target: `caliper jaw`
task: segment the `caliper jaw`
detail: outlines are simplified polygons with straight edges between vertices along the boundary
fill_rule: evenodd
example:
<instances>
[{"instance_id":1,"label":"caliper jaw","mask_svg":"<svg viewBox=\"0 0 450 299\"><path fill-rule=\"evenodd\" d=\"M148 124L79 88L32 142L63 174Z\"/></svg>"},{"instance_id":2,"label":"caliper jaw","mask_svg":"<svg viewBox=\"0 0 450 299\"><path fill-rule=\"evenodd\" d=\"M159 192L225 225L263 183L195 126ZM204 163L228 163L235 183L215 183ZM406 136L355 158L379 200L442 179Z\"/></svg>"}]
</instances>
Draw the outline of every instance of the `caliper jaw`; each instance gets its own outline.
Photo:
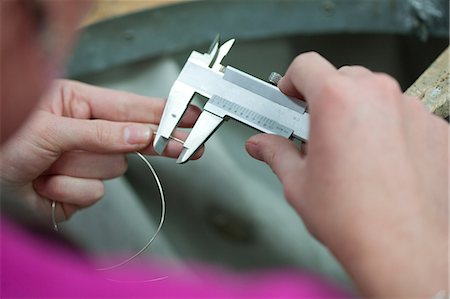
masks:
<instances>
[{"instance_id":1,"label":"caliper jaw","mask_svg":"<svg viewBox=\"0 0 450 299\"><path fill-rule=\"evenodd\" d=\"M159 127L156 134L153 145L155 152L161 155L166 147L169 141L170 136L177 126L186 110L194 95L196 90L184 83L176 81L173 86L169 94Z\"/></svg>"},{"instance_id":2,"label":"caliper jaw","mask_svg":"<svg viewBox=\"0 0 450 299\"><path fill-rule=\"evenodd\" d=\"M175 130L193 97L197 90L179 80L183 77L183 71L190 68L193 64L197 65L201 65L217 72L219 72L222 66L221 62L231 48L234 42L234 39L227 41L226 43L219 47L219 36L216 37L210 48L209 52L203 54L193 51L189 57L183 69L172 87L168 97L158 130L153 143L154 149L157 153L161 155L165 149L169 141L171 134ZM189 154L191 150L187 149L185 153ZM184 161L181 156L179 161ZM198 139L192 138L190 140L196 140Z\"/></svg>"},{"instance_id":3,"label":"caliper jaw","mask_svg":"<svg viewBox=\"0 0 450 299\"><path fill-rule=\"evenodd\" d=\"M177 163L181 164L187 162L192 156L209 138L213 134L223 121L223 118L216 115L206 110L204 110L201 114L190 133L184 144L183 149L177 161Z\"/></svg>"},{"instance_id":4,"label":"caliper jaw","mask_svg":"<svg viewBox=\"0 0 450 299\"><path fill-rule=\"evenodd\" d=\"M220 46L217 39L213 44L209 53L202 54L193 50L170 92L154 142L154 148L157 153L162 154L167 145L172 133L179 123L194 95L198 93L208 99L200 116L183 145L183 149L176 163L186 163L217 129L224 120L232 118L263 132L278 135L287 138L296 138L304 141L308 139L309 129L309 115L306 110L306 103L297 99L291 98L282 93L277 87L230 66L225 67L220 64L222 60L230 50L234 42L233 38Z\"/></svg>"}]
</instances>

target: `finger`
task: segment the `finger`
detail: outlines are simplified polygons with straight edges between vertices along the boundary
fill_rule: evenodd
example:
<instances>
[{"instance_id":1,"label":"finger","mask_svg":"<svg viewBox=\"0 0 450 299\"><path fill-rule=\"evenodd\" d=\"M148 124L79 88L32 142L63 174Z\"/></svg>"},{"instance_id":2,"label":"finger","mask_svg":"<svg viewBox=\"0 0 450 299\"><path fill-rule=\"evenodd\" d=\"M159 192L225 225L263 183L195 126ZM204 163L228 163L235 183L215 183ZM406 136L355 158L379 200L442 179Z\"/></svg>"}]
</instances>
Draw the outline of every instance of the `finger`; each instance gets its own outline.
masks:
<instances>
[{"instance_id":1,"label":"finger","mask_svg":"<svg viewBox=\"0 0 450 299\"><path fill-rule=\"evenodd\" d=\"M250 155L254 158L267 163L278 177L287 190L293 183L301 179L300 177L302 172L301 170L304 166L304 160L296 146L291 141L279 136L266 134L258 134L249 139L246 144L246 149Z\"/></svg>"},{"instance_id":2,"label":"finger","mask_svg":"<svg viewBox=\"0 0 450 299\"><path fill-rule=\"evenodd\" d=\"M80 178L103 179L111 179L123 175L127 168L127 162L125 154L102 154L79 151L65 152L45 173L47 175L63 175Z\"/></svg>"},{"instance_id":3,"label":"finger","mask_svg":"<svg viewBox=\"0 0 450 299\"><path fill-rule=\"evenodd\" d=\"M55 115L49 113L43 118L46 122L40 130L39 140L44 139L47 143L44 148L49 147L56 152L63 152L76 150L80 150L101 153L122 153L135 151L143 148L147 146L152 142L153 136L153 131L150 125L135 123L123 123L100 120L84 120L54 116Z\"/></svg>"},{"instance_id":4,"label":"finger","mask_svg":"<svg viewBox=\"0 0 450 299\"><path fill-rule=\"evenodd\" d=\"M150 123L157 124L161 118L165 104L164 100L156 98L143 96L121 91L119 91L93 86L79 82L66 80L57 80L51 90L52 94L50 96L61 99L64 103L63 108L62 115L76 118L90 119L95 118L113 121ZM180 123L180 127L190 127L194 124L201 112L199 108L192 105L190 105L186 111Z\"/></svg>"},{"instance_id":5,"label":"finger","mask_svg":"<svg viewBox=\"0 0 450 299\"><path fill-rule=\"evenodd\" d=\"M362 77L370 75L374 74L370 71L370 70L364 67L360 66L343 66L337 70L339 71L338 72L344 75L352 77Z\"/></svg>"},{"instance_id":6,"label":"finger","mask_svg":"<svg viewBox=\"0 0 450 299\"><path fill-rule=\"evenodd\" d=\"M302 142L300 148L300 152L302 157L305 157L307 155L308 151L308 144L306 142Z\"/></svg>"},{"instance_id":7,"label":"finger","mask_svg":"<svg viewBox=\"0 0 450 299\"><path fill-rule=\"evenodd\" d=\"M182 151L184 142L187 138L190 133L185 131L179 130L175 130L172 134L168 144L163 153L163 156L174 158L178 158ZM204 147L203 146L198 149L190 159L191 160L197 160L203 155L204 151ZM154 155L158 155L154 150L152 145L151 145L141 151L143 154Z\"/></svg>"},{"instance_id":8,"label":"finger","mask_svg":"<svg viewBox=\"0 0 450 299\"><path fill-rule=\"evenodd\" d=\"M336 68L324 58L318 54L313 52L302 54L297 57L290 66L284 77L279 81L278 86L282 92L290 96L297 97L301 96L307 100L310 104L320 92L324 83L328 77L338 74Z\"/></svg>"},{"instance_id":9,"label":"finger","mask_svg":"<svg viewBox=\"0 0 450 299\"><path fill-rule=\"evenodd\" d=\"M55 202L55 220L57 223L65 221L70 219L70 218L81 208L76 205L75 205L68 203L64 203L56 201ZM45 201L49 201L50 202L50 214L52 208L51 205L53 201L54 200L45 199ZM52 218L51 213L50 215Z\"/></svg>"},{"instance_id":10,"label":"finger","mask_svg":"<svg viewBox=\"0 0 450 299\"><path fill-rule=\"evenodd\" d=\"M305 100L304 96L301 92L293 83L291 74L286 73L280 80L277 85L280 90L280 91L289 96L298 99Z\"/></svg>"},{"instance_id":11,"label":"finger","mask_svg":"<svg viewBox=\"0 0 450 299\"><path fill-rule=\"evenodd\" d=\"M61 175L52 175L48 176L42 176L38 178L33 182L33 186L36 192L43 197L51 200L74 205L80 207L87 207L98 201L104 194L104 186L101 180L93 179L78 178Z\"/></svg>"},{"instance_id":12,"label":"finger","mask_svg":"<svg viewBox=\"0 0 450 299\"><path fill-rule=\"evenodd\" d=\"M43 130L41 130L45 140L47 140L48 145L53 146L55 152L62 152L78 150L88 151L98 153L126 153L136 151L144 151L144 153L155 154L153 150L153 144L154 133L157 129L157 125L147 125L135 123L122 123L99 120L83 120L77 119L56 117L50 114ZM164 155L170 157L177 157L181 153L182 147L175 142L171 141ZM184 141L189 133L179 130L175 130L173 136ZM201 151L193 158L198 158L202 151Z\"/></svg>"},{"instance_id":13,"label":"finger","mask_svg":"<svg viewBox=\"0 0 450 299\"><path fill-rule=\"evenodd\" d=\"M180 122L178 126L182 128L192 128L193 126L196 122L202 111L201 109L196 106L193 105L189 105ZM157 122L155 123L159 124L162 114L161 115Z\"/></svg>"}]
</instances>

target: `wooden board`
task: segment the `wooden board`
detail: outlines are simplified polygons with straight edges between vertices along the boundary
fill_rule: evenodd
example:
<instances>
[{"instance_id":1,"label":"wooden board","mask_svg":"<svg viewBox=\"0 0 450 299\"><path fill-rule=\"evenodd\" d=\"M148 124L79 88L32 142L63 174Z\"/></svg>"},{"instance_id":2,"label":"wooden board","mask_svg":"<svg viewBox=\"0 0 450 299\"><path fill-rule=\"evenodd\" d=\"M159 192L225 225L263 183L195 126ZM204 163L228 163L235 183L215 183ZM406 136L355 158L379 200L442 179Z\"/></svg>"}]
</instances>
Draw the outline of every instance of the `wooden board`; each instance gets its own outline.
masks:
<instances>
[{"instance_id":1,"label":"wooden board","mask_svg":"<svg viewBox=\"0 0 450 299\"><path fill-rule=\"evenodd\" d=\"M449 62L449 48L447 48L436 60L417 80L405 93L409 95L419 97L431 112L441 117L445 118L449 116L449 104L450 100L449 87L450 83Z\"/></svg>"},{"instance_id":2,"label":"wooden board","mask_svg":"<svg viewBox=\"0 0 450 299\"><path fill-rule=\"evenodd\" d=\"M162 6L175 4L187 0L94 0L92 6L87 14L83 19L81 23L82 27L101 21L114 17L131 13L146 9L155 8Z\"/></svg>"}]
</instances>

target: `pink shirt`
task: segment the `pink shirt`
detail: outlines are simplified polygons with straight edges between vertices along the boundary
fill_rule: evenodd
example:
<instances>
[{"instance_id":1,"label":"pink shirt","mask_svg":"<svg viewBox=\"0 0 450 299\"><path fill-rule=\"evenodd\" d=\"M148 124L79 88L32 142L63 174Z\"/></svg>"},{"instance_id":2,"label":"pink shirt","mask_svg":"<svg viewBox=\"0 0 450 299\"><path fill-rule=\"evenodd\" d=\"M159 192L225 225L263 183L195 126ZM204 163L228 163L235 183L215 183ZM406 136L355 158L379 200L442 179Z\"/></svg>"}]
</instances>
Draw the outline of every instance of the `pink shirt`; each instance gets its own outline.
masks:
<instances>
[{"instance_id":1,"label":"pink shirt","mask_svg":"<svg viewBox=\"0 0 450 299\"><path fill-rule=\"evenodd\" d=\"M136 283L127 283L110 281L111 275L115 270L108 272L100 272L95 270L89 262L80 255L51 241L37 237L2 218L1 223L1 270L0 275L1 283L0 298L89 298L112 298L116 297L133 298L345 298L350 297L335 287L313 276L290 271L263 272L242 274L230 273L204 267L197 269L196 278L181 276L167 267L162 267L160 263L152 263L138 267L123 266L125 270L117 271L114 279L123 281L144 280L161 277L167 274L168 278L157 281Z\"/></svg>"}]
</instances>

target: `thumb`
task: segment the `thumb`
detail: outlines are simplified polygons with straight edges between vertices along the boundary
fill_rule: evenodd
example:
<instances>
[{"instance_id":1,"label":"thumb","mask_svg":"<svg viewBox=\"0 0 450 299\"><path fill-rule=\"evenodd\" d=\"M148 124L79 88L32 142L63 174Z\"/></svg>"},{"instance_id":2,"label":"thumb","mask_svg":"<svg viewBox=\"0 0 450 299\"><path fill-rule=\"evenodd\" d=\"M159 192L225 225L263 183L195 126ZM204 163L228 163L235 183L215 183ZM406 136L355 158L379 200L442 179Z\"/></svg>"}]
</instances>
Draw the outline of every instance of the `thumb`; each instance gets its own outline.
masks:
<instances>
[{"instance_id":1,"label":"thumb","mask_svg":"<svg viewBox=\"0 0 450 299\"><path fill-rule=\"evenodd\" d=\"M63 151L76 150L82 150L101 153L124 152L129 152L139 150L148 146L151 142L153 138L153 132L149 125L137 123L126 123L101 120L95 120L77 119L62 117L58 117L51 132L57 135L52 138L56 145Z\"/></svg>"},{"instance_id":2,"label":"thumb","mask_svg":"<svg viewBox=\"0 0 450 299\"><path fill-rule=\"evenodd\" d=\"M262 134L258 134L249 139L246 144L246 149L251 156L268 164L281 181L285 188L285 190L292 188L291 184L298 184L298 182L301 178L302 170L304 167L304 159L295 145L291 141L276 135Z\"/></svg>"}]
</instances>

